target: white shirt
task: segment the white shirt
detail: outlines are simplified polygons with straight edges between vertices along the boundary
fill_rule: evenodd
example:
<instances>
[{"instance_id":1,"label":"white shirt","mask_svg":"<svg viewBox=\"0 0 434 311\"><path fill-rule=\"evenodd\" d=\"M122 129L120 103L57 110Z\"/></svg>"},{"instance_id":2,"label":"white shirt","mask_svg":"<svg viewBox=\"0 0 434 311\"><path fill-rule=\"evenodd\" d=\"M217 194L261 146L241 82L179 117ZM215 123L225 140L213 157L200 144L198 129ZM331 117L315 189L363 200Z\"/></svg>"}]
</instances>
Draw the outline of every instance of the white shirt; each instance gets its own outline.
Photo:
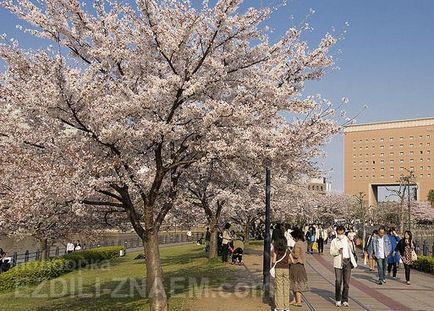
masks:
<instances>
[{"instance_id":1,"label":"white shirt","mask_svg":"<svg viewBox=\"0 0 434 311\"><path fill-rule=\"evenodd\" d=\"M290 247L294 247L295 243L295 242L292 237L291 232L292 234L292 230L290 229L288 229L285 233L285 235L284 233L286 240L287 238L287 246Z\"/></svg>"},{"instance_id":2,"label":"white shirt","mask_svg":"<svg viewBox=\"0 0 434 311\"><path fill-rule=\"evenodd\" d=\"M67 251L73 251L74 249L74 244L72 243L67 243Z\"/></svg>"},{"instance_id":3,"label":"white shirt","mask_svg":"<svg viewBox=\"0 0 434 311\"><path fill-rule=\"evenodd\" d=\"M342 244L342 254L344 259L349 259L350 257L350 255L349 242L347 237L345 237L341 240L340 240Z\"/></svg>"},{"instance_id":4,"label":"white shirt","mask_svg":"<svg viewBox=\"0 0 434 311\"><path fill-rule=\"evenodd\" d=\"M380 259L384 259L385 258L384 245L384 235L382 238L378 238L379 246L379 253Z\"/></svg>"}]
</instances>

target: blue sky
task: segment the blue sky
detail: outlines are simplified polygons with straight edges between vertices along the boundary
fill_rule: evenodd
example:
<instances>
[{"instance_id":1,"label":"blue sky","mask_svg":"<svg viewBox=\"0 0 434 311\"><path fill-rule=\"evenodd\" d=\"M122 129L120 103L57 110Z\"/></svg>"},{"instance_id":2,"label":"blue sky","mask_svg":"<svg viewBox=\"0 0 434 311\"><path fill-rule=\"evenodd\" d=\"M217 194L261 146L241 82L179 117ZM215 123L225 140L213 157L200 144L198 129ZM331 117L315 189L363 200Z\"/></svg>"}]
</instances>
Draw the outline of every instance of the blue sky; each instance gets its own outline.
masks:
<instances>
[{"instance_id":1,"label":"blue sky","mask_svg":"<svg viewBox=\"0 0 434 311\"><path fill-rule=\"evenodd\" d=\"M312 7L316 12L308 21L315 30L306 36L306 40L314 45L324 33L329 32L335 27L339 35L345 27L345 22L349 23L348 32L345 36L345 40L339 42L338 47L343 53L336 54L338 70L333 70L321 81L309 83L306 87L306 94L320 94L338 104L342 97L347 97L351 102L345 107L349 115L354 115L361 111L364 104L369 107L357 118L357 122L369 122L434 116L434 0L288 0L288 4L275 13L267 24L275 29L273 36L277 37L289 27L302 21ZM334 189L339 191L343 189L342 137L338 136L332 140L326 148L328 155L324 162L324 170L334 169L330 174ZM0 32L19 39L24 47L39 47L38 40L23 34L14 27L19 22L4 9L0 9ZM245 0L247 6L259 6L261 0ZM265 5L279 2L275 0L262 0Z\"/></svg>"}]
</instances>

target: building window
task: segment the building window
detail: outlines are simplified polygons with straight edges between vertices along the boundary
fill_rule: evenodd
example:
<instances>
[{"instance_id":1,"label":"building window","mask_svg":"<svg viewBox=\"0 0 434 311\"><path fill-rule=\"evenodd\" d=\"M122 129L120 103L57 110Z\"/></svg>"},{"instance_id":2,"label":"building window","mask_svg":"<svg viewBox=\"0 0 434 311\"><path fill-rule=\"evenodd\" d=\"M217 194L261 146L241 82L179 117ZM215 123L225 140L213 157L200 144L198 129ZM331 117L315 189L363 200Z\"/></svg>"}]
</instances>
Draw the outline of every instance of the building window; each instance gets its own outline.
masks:
<instances>
[{"instance_id":1,"label":"building window","mask_svg":"<svg viewBox=\"0 0 434 311\"><path fill-rule=\"evenodd\" d=\"M412 155L414 154L414 151L410 151L409 154Z\"/></svg>"},{"instance_id":2,"label":"building window","mask_svg":"<svg viewBox=\"0 0 434 311\"><path fill-rule=\"evenodd\" d=\"M400 159L400 163L403 163L405 161L402 159Z\"/></svg>"},{"instance_id":3,"label":"building window","mask_svg":"<svg viewBox=\"0 0 434 311\"><path fill-rule=\"evenodd\" d=\"M392 141L395 139L392 137L390 137L389 140Z\"/></svg>"},{"instance_id":4,"label":"building window","mask_svg":"<svg viewBox=\"0 0 434 311\"><path fill-rule=\"evenodd\" d=\"M410 161L408 162L413 163L414 161L414 159L410 159Z\"/></svg>"},{"instance_id":5,"label":"building window","mask_svg":"<svg viewBox=\"0 0 434 311\"><path fill-rule=\"evenodd\" d=\"M431 178L431 174L429 172L427 175L428 178Z\"/></svg>"},{"instance_id":6,"label":"building window","mask_svg":"<svg viewBox=\"0 0 434 311\"><path fill-rule=\"evenodd\" d=\"M380 163L383 164L384 164L384 160L380 160Z\"/></svg>"},{"instance_id":7,"label":"building window","mask_svg":"<svg viewBox=\"0 0 434 311\"><path fill-rule=\"evenodd\" d=\"M373 164L376 164L376 161L374 159Z\"/></svg>"},{"instance_id":8,"label":"building window","mask_svg":"<svg viewBox=\"0 0 434 311\"><path fill-rule=\"evenodd\" d=\"M391 173L390 178L394 178L394 175L392 174Z\"/></svg>"},{"instance_id":9,"label":"building window","mask_svg":"<svg viewBox=\"0 0 434 311\"><path fill-rule=\"evenodd\" d=\"M390 167L390 171L394 171L394 167Z\"/></svg>"},{"instance_id":10,"label":"building window","mask_svg":"<svg viewBox=\"0 0 434 311\"><path fill-rule=\"evenodd\" d=\"M423 151L421 149L420 154L423 154Z\"/></svg>"},{"instance_id":11,"label":"building window","mask_svg":"<svg viewBox=\"0 0 434 311\"><path fill-rule=\"evenodd\" d=\"M420 166L420 170L423 170L423 166Z\"/></svg>"},{"instance_id":12,"label":"building window","mask_svg":"<svg viewBox=\"0 0 434 311\"><path fill-rule=\"evenodd\" d=\"M403 148L404 145L402 144L400 144L400 148Z\"/></svg>"},{"instance_id":13,"label":"building window","mask_svg":"<svg viewBox=\"0 0 434 311\"><path fill-rule=\"evenodd\" d=\"M431 166L427 166L427 170L431 170Z\"/></svg>"},{"instance_id":14,"label":"building window","mask_svg":"<svg viewBox=\"0 0 434 311\"><path fill-rule=\"evenodd\" d=\"M414 171L414 167L412 165L410 168L410 171Z\"/></svg>"},{"instance_id":15,"label":"building window","mask_svg":"<svg viewBox=\"0 0 434 311\"><path fill-rule=\"evenodd\" d=\"M384 149L384 145L382 145L381 144L380 149Z\"/></svg>"},{"instance_id":16,"label":"building window","mask_svg":"<svg viewBox=\"0 0 434 311\"><path fill-rule=\"evenodd\" d=\"M401 142L404 138L402 135L400 138Z\"/></svg>"},{"instance_id":17,"label":"building window","mask_svg":"<svg viewBox=\"0 0 434 311\"><path fill-rule=\"evenodd\" d=\"M424 175L423 174L422 172L420 175L420 176L422 179Z\"/></svg>"},{"instance_id":18,"label":"building window","mask_svg":"<svg viewBox=\"0 0 434 311\"><path fill-rule=\"evenodd\" d=\"M384 178L384 175L381 175L381 178Z\"/></svg>"},{"instance_id":19,"label":"building window","mask_svg":"<svg viewBox=\"0 0 434 311\"><path fill-rule=\"evenodd\" d=\"M390 164L393 164L394 162L394 160L392 158L390 161Z\"/></svg>"},{"instance_id":20,"label":"building window","mask_svg":"<svg viewBox=\"0 0 434 311\"><path fill-rule=\"evenodd\" d=\"M381 171L384 171L384 167L383 168L382 166Z\"/></svg>"},{"instance_id":21,"label":"building window","mask_svg":"<svg viewBox=\"0 0 434 311\"><path fill-rule=\"evenodd\" d=\"M414 144L410 144L410 148L413 148L414 146Z\"/></svg>"},{"instance_id":22,"label":"building window","mask_svg":"<svg viewBox=\"0 0 434 311\"><path fill-rule=\"evenodd\" d=\"M421 135L420 134L419 139L422 139L424 137Z\"/></svg>"},{"instance_id":23,"label":"building window","mask_svg":"<svg viewBox=\"0 0 434 311\"><path fill-rule=\"evenodd\" d=\"M427 146L430 147L430 143L428 141Z\"/></svg>"},{"instance_id":24,"label":"building window","mask_svg":"<svg viewBox=\"0 0 434 311\"><path fill-rule=\"evenodd\" d=\"M390 156L393 156L394 154L394 152L390 152Z\"/></svg>"},{"instance_id":25,"label":"building window","mask_svg":"<svg viewBox=\"0 0 434 311\"><path fill-rule=\"evenodd\" d=\"M383 157L384 157L384 153L381 153L380 156Z\"/></svg>"},{"instance_id":26,"label":"building window","mask_svg":"<svg viewBox=\"0 0 434 311\"><path fill-rule=\"evenodd\" d=\"M391 143L390 148L394 148L394 145L392 144Z\"/></svg>"},{"instance_id":27,"label":"building window","mask_svg":"<svg viewBox=\"0 0 434 311\"><path fill-rule=\"evenodd\" d=\"M404 152L400 152L400 156L403 156L404 154Z\"/></svg>"},{"instance_id":28,"label":"building window","mask_svg":"<svg viewBox=\"0 0 434 311\"><path fill-rule=\"evenodd\" d=\"M380 138L380 141L383 142L384 142L384 138Z\"/></svg>"},{"instance_id":29,"label":"building window","mask_svg":"<svg viewBox=\"0 0 434 311\"><path fill-rule=\"evenodd\" d=\"M409 136L409 139L412 140L414 139L414 136Z\"/></svg>"},{"instance_id":30,"label":"building window","mask_svg":"<svg viewBox=\"0 0 434 311\"><path fill-rule=\"evenodd\" d=\"M400 171L404 171L404 167L400 167Z\"/></svg>"},{"instance_id":31,"label":"building window","mask_svg":"<svg viewBox=\"0 0 434 311\"><path fill-rule=\"evenodd\" d=\"M430 135L428 133L427 138L428 139L430 139Z\"/></svg>"}]
</instances>

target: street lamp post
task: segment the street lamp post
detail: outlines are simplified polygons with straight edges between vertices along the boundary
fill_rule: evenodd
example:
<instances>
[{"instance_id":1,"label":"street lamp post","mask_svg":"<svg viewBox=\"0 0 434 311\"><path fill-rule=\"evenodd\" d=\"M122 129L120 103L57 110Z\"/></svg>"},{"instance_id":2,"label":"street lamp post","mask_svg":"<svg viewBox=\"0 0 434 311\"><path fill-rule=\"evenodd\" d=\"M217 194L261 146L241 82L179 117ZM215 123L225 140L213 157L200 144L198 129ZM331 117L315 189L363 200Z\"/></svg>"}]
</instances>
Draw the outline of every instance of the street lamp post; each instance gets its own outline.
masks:
<instances>
[{"instance_id":1,"label":"street lamp post","mask_svg":"<svg viewBox=\"0 0 434 311\"><path fill-rule=\"evenodd\" d=\"M270 224L270 220L271 198L271 171L268 165L266 168L266 183L265 192L266 196L265 213L265 222L264 245L263 268L263 282L264 298L270 298L270 279L271 251L271 247Z\"/></svg>"}]
</instances>

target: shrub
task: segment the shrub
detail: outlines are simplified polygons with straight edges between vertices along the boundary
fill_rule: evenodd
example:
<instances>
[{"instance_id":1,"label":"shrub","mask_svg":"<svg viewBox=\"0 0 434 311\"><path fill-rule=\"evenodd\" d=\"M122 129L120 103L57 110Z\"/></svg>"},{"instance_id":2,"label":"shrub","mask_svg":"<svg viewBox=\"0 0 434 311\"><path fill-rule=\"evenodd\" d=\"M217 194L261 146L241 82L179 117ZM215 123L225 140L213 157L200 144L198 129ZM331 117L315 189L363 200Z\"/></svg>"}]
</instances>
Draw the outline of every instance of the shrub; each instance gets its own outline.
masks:
<instances>
[{"instance_id":1,"label":"shrub","mask_svg":"<svg viewBox=\"0 0 434 311\"><path fill-rule=\"evenodd\" d=\"M0 291L13 289L19 286L37 284L45 280L49 280L58 277L75 269L88 265L102 262L119 256L119 252L124 248L120 246L115 246L111 247L103 247L71 253L58 258L54 258L46 261L35 261L19 265L6 272L0 274Z\"/></svg>"},{"instance_id":2,"label":"shrub","mask_svg":"<svg viewBox=\"0 0 434 311\"><path fill-rule=\"evenodd\" d=\"M418 256L418 257L417 261L413 263L413 268L423 272L434 274L434 257L424 256Z\"/></svg>"}]
</instances>

